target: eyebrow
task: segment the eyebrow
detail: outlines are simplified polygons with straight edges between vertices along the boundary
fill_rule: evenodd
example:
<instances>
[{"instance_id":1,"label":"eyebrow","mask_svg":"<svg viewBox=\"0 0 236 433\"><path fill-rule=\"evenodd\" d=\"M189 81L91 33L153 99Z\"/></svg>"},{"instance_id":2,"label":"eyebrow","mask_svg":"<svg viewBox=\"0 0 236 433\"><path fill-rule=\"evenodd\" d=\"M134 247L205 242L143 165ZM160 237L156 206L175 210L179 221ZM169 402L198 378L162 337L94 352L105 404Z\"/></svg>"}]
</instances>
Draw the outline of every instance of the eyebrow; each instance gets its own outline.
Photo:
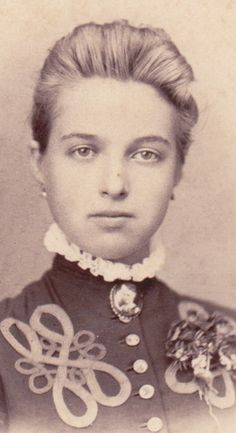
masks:
<instances>
[{"instance_id":1,"label":"eyebrow","mask_svg":"<svg viewBox=\"0 0 236 433\"><path fill-rule=\"evenodd\" d=\"M61 139L64 141L68 139L75 138L79 138L87 140L95 140L100 141L99 137L97 135L82 133L69 133L71 134L63 135Z\"/></svg>"},{"instance_id":2,"label":"eyebrow","mask_svg":"<svg viewBox=\"0 0 236 433\"><path fill-rule=\"evenodd\" d=\"M143 143L144 142L152 143L154 142L158 142L165 145L170 146L170 142L165 138L161 136L152 135L150 136L146 136L138 138L136 138L133 142L133 143L138 145Z\"/></svg>"},{"instance_id":3,"label":"eyebrow","mask_svg":"<svg viewBox=\"0 0 236 433\"><path fill-rule=\"evenodd\" d=\"M145 142L151 143L158 142L165 145L170 146L170 142L165 138L161 136L151 135L150 136L146 136L137 138L133 140L132 144L135 145L139 145L144 143ZM62 141L73 138L78 138L83 139L89 141L94 140L98 142L102 141L101 140L97 135L84 133L79 133L75 132L77 133L73 133L67 134L62 136Z\"/></svg>"}]
</instances>

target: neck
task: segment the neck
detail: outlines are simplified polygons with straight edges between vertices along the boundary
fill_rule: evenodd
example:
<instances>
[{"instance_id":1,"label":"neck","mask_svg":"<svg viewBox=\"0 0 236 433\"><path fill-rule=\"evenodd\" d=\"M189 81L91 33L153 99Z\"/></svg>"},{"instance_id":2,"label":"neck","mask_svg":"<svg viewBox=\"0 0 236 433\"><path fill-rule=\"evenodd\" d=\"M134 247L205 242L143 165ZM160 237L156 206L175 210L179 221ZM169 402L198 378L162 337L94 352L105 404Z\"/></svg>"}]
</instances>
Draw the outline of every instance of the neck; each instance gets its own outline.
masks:
<instances>
[{"instance_id":1,"label":"neck","mask_svg":"<svg viewBox=\"0 0 236 433\"><path fill-rule=\"evenodd\" d=\"M149 255L149 244L131 256L113 261L100 258L94 258L91 254L82 251L79 247L68 240L57 224L53 223L50 227L44 238L44 244L49 251L63 255L69 262L77 261L78 266L84 270L89 269L94 276L102 276L105 281L115 281L116 279L125 280L141 281L147 278L152 278L156 276L163 264L165 255L162 244L159 244L153 252Z\"/></svg>"}]
</instances>

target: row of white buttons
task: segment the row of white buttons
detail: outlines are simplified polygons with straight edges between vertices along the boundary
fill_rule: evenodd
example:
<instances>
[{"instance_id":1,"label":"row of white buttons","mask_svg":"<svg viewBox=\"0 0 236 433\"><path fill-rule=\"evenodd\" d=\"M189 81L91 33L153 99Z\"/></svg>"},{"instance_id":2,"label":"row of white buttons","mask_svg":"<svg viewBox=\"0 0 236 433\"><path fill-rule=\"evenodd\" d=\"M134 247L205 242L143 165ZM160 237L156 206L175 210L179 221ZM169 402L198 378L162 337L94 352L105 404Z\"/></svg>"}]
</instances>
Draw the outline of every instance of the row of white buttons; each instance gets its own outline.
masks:
<instances>
[{"instance_id":1,"label":"row of white buttons","mask_svg":"<svg viewBox=\"0 0 236 433\"><path fill-rule=\"evenodd\" d=\"M134 334L129 334L125 339L126 344L129 346L137 346L140 342L140 337L138 335Z\"/></svg>"},{"instance_id":2,"label":"row of white buttons","mask_svg":"<svg viewBox=\"0 0 236 433\"><path fill-rule=\"evenodd\" d=\"M155 433L160 431L162 429L163 425L162 420L160 418L156 417L152 417L148 420L147 425L147 429L151 432Z\"/></svg>"},{"instance_id":3,"label":"row of white buttons","mask_svg":"<svg viewBox=\"0 0 236 433\"><path fill-rule=\"evenodd\" d=\"M146 372L148 368L148 365L146 361L142 359L140 359L136 360L133 364L133 369L136 373L141 374Z\"/></svg>"},{"instance_id":4,"label":"row of white buttons","mask_svg":"<svg viewBox=\"0 0 236 433\"><path fill-rule=\"evenodd\" d=\"M153 396L155 392L155 388L152 385L148 384L144 384L139 390L139 396L143 399L151 399Z\"/></svg>"},{"instance_id":5,"label":"row of white buttons","mask_svg":"<svg viewBox=\"0 0 236 433\"><path fill-rule=\"evenodd\" d=\"M157 417L151 417L145 426L150 432L155 433L159 432L162 428L163 424L161 419ZM155 388L152 385L146 384L139 389L139 396L144 399L148 399L152 398L155 392ZM146 361L142 359L137 359L133 364L133 368L136 373L144 373L148 370L148 365ZM140 337L136 334L130 334L126 337L125 341L128 346L137 346L140 342Z\"/></svg>"}]
</instances>

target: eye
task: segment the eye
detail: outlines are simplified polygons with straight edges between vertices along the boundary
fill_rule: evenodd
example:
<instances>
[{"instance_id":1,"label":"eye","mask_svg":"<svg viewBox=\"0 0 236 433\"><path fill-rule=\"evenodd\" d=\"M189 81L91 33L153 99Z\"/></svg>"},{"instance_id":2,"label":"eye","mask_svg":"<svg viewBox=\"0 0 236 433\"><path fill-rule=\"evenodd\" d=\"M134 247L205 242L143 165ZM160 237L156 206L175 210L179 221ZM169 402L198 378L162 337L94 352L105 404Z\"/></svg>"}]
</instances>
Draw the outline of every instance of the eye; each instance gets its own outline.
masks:
<instances>
[{"instance_id":1,"label":"eye","mask_svg":"<svg viewBox=\"0 0 236 433\"><path fill-rule=\"evenodd\" d=\"M75 156L76 158L85 159L90 159L94 157L96 153L91 147L87 146L79 146L81 147L77 147L71 151L71 154Z\"/></svg>"},{"instance_id":2,"label":"eye","mask_svg":"<svg viewBox=\"0 0 236 433\"><path fill-rule=\"evenodd\" d=\"M153 162L157 161L161 159L161 155L156 151L148 149L143 149L133 154L132 158L138 161L143 162Z\"/></svg>"}]
</instances>

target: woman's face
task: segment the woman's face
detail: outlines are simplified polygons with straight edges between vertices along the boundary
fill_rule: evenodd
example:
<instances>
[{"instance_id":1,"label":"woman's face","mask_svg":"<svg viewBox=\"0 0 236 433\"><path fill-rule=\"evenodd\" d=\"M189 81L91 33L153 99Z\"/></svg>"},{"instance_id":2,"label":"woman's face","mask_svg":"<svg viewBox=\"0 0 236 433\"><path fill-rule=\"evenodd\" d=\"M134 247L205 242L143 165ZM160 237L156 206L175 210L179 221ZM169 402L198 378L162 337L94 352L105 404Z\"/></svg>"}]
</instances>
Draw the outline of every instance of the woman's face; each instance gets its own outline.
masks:
<instances>
[{"instance_id":1,"label":"woman's face","mask_svg":"<svg viewBox=\"0 0 236 433\"><path fill-rule=\"evenodd\" d=\"M33 153L40 179L45 185L50 209L55 220L71 241L87 252L107 259L131 263L141 260L148 252L150 239L161 223L165 215L173 189L179 178L180 167L178 161L175 139L176 117L176 109L149 85L131 81L119 81L112 79L92 78L83 80L63 89L58 97L56 118L53 123L47 150L42 156L37 149Z\"/></svg>"}]
</instances>

